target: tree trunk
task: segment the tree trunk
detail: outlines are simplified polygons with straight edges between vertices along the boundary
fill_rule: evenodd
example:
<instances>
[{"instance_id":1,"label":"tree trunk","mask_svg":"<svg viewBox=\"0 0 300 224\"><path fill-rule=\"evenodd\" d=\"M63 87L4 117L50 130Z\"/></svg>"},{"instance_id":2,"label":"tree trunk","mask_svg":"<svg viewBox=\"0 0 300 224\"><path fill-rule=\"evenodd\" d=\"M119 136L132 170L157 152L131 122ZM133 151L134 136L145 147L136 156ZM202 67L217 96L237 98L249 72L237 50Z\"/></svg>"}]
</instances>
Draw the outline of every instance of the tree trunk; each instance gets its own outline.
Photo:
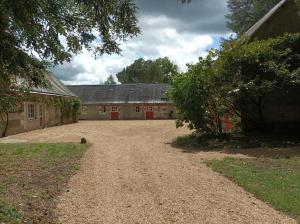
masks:
<instances>
[{"instance_id":1,"label":"tree trunk","mask_svg":"<svg viewBox=\"0 0 300 224\"><path fill-rule=\"evenodd\" d=\"M259 96L258 103L258 109L260 122L262 125L266 122L265 121L263 114L262 103L262 98L263 97Z\"/></svg>"},{"instance_id":2,"label":"tree trunk","mask_svg":"<svg viewBox=\"0 0 300 224\"><path fill-rule=\"evenodd\" d=\"M251 96L247 98L245 97L242 99L243 103L241 106L241 119L242 129L244 133L248 133L255 132L260 131L258 132L264 131L264 127L263 126L264 120L262 108L262 101L261 97L257 98L251 97ZM249 108L248 104L249 105L251 106Z\"/></svg>"},{"instance_id":3,"label":"tree trunk","mask_svg":"<svg viewBox=\"0 0 300 224\"><path fill-rule=\"evenodd\" d=\"M7 132L9 119L9 115L6 111L5 115L6 113L6 120L3 132L2 131L1 137L5 137Z\"/></svg>"},{"instance_id":4,"label":"tree trunk","mask_svg":"<svg viewBox=\"0 0 300 224\"><path fill-rule=\"evenodd\" d=\"M268 131L268 127L266 125L265 118L263 112L263 98L260 96L259 95L258 102L258 106L257 104L258 108L259 122L259 124L260 130L264 132Z\"/></svg>"}]
</instances>

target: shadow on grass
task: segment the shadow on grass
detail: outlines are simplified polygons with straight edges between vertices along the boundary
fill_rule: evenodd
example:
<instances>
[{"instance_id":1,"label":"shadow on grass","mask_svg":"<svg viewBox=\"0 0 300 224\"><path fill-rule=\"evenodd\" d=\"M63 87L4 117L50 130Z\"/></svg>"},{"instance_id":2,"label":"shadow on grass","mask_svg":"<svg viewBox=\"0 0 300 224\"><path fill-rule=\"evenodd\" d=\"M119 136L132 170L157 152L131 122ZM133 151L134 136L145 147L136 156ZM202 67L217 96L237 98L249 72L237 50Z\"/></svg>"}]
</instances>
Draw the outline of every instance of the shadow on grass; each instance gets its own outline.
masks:
<instances>
[{"instance_id":1,"label":"shadow on grass","mask_svg":"<svg viewBox=\"0 0 300 224\"><path fill-rule=\"evenodd\" d=\"M263 135L241 136L232 136L228 135L216 138L211 136L198 136L191 134L192 135L181 136L174 140L171 144L172 147L180 150L185 153L193 153L215 151L223 152L229 154L241 154L253 157L283 158L300 157L300 136L272 135Z\"/></svg>"}]
</instances>

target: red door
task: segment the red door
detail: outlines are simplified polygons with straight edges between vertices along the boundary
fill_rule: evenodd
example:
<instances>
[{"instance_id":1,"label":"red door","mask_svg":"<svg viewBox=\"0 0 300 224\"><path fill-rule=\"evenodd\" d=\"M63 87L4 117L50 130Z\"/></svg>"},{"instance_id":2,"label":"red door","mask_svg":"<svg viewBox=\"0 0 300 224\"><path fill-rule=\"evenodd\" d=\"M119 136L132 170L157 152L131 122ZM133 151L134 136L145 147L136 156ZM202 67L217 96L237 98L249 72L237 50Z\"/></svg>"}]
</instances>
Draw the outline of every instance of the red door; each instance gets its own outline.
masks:
<instances>
[{"instance_id":1,"label":"red door","mask_svg":"<svg viewBox=\"0 0 300 224\"><path fill-rule=\"evenodd\" d=\"M119 112L111 112L111 120L119 120Z\"/></svg>"},{"instance_id":2,"label":"red door","mask_svg":"<svg viewBox=\"0 0 300 224\"><path fill-rule=\"evenodd\" d=\"M149 120L153 120L154 118L154 112L152 111L147 111L146 114L146 119Z\"/></svg>"},{"instance_id":3,"label":"red door","mask_svg":"<svg viewBox=\"0 0 300 224\"><path fill-rule=\"evenodd\" d=\"M223 128L225 132L229 132L233 130L234 126L234 125L231 120L230 114L228 113L226 114L225 114L223 122Z\"/></svg>"}]
</instances>

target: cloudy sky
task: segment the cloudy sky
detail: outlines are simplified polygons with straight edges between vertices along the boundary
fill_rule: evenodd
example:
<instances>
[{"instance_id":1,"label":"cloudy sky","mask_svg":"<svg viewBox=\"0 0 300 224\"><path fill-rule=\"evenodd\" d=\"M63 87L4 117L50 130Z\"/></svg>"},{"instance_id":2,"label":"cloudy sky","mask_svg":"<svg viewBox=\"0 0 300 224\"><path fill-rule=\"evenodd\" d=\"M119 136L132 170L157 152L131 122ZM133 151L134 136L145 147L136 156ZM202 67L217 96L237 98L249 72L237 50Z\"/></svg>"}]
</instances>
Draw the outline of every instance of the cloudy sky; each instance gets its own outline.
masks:
<instances>
[{"instance_id":1,"label":"cloudy sky","mask_svg":"<svg viewBox=\"0 0 300 224\"><path fill-rule=\"evenodd\" d=\"M182 4L175 0L135 0L139 9L138 11L139 25L143 33L135 38L129 40L121 46L122 51L121 55L105 55L96 59L88 52L85 49L82 54L75 56L72 61L61 66L58 66L53 69L54 74L66 84L98 84L104 82L110 74L116 74L135 60L139 58L150 59L167 56L184 71L186 68L185 64L196 62L199 56L205 56L207 50L218 47L221 38L228 36L229 31L226 27L226 20L224 16L227 13L226 0L194 0L189 4Z\"/></svg>"}]
</instances>

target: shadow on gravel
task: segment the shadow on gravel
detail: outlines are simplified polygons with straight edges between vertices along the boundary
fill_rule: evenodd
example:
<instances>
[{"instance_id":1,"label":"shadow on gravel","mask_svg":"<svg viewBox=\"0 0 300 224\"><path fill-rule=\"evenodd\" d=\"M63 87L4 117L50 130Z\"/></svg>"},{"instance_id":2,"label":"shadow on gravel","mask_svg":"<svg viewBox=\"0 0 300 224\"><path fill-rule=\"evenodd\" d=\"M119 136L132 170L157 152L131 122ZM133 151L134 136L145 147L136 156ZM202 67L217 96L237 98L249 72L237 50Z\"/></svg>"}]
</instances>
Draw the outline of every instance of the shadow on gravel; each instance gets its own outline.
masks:
<instances>
[{"instance_id":1,"label":"shadow on gravel","mask_svg":"<svg viewBox=\"0 0 300 224\"><path fill-rule=\"evenodd\" d=\"M241 136L224 136L219 138L208 136L196 136L192 134L192 135L181 136L177 138L171 143L169 143L174 149L180 149L184 153L214 152L221 152L234 155L235 154L241 154L253 157L280 158L290 158L295 156L300 157L300 136L270 135L263 135Z\"/></svg>"}]
</instances>

